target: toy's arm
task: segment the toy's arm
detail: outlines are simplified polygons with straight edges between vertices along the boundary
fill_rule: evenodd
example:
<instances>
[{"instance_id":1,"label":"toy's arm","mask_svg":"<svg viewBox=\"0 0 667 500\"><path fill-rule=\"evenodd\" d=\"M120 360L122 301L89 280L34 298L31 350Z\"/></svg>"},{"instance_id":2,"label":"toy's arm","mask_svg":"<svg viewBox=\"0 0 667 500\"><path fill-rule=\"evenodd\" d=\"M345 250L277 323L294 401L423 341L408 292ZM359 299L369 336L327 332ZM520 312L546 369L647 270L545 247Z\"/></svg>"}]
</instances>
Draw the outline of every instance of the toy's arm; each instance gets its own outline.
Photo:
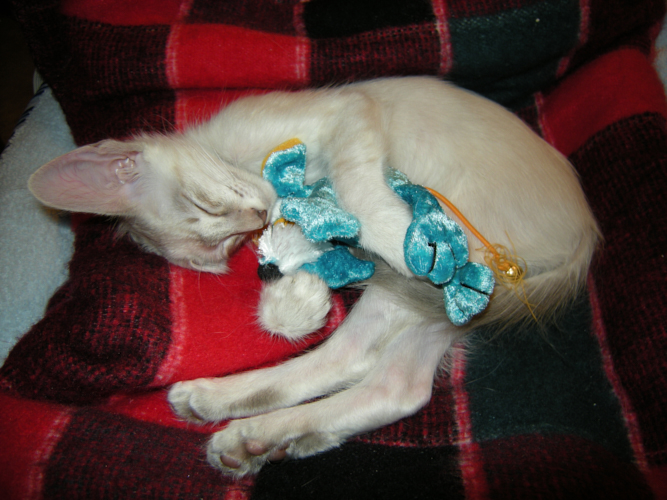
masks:
<instances>
[{"instance_id":1,"label":"toy's arm","mask_svg":"<svg viewBox=\"0 0 667 500\"><path fill-rule=\"evenodd\" d=\"M473 316L483 311L487 306L495 285L495 279L492 271L486 266L468 261L469 255L467 238L461 227L446 215L433 195L424 187L410 183L407 177L399 171L390 170L387 175L387 182L402 199L413 208L413 220L406 233L404 244L405 258L409 268L417 275L426 276L435 284L444 284L443 289L446 313L454 325L460 326L469 322Z\"/></svg>"},{"instance_id":2,"label":"toy's arm","mask_svg":"<svg viewBox=\"0 0 667 500\"><path fill-rule=\"evenodd\" d=\"M466 265L469 255L467 237L461 228L443 212L438 202L424 187L410 183L406 176L397 170L390 170L387 174L387 182L392 188L406 203L412 207L413 215L412 221L406 232L404 242L404 253L406 262L411 271L418 276L427 276L434 284L443 284L450 281L456 269Z\"/></svg>"}]
</instances>

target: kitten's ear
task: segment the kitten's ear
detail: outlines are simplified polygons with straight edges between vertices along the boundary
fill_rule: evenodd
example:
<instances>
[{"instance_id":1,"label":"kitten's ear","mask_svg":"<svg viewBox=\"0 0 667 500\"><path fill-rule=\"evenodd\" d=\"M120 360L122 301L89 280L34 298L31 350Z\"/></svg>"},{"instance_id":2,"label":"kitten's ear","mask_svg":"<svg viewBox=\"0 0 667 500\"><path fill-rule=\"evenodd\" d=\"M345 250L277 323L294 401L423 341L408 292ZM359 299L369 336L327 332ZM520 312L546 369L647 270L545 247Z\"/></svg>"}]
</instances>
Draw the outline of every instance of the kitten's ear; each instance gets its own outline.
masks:
<instances>
[{"instance_id":1,"label":"kitten's ear","mask_svg":"<svg viewBox=\"0 0 667 500\"><path fill-rule=\"evenodd\" d=\"M79 148L55 159L41 167L29 179L28 187L35 197L48 206L63 210L111 215L125 215L130 211L137 193L136 185L141 176L141 172L145 167L141 152L137 150L138 143L125 143L117 141L107 140Z\"/></svg>"}]
</instances>

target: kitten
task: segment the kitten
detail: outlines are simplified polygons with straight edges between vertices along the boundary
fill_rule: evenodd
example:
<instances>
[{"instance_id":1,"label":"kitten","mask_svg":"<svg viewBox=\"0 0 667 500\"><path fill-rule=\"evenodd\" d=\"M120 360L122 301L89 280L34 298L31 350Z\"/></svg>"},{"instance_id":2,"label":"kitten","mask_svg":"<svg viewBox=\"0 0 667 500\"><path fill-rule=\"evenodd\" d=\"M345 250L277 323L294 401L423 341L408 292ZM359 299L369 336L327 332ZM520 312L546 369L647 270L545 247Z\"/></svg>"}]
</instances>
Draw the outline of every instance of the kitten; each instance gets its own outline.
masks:
<instances>
[{"instance_id":1,"label":"kitten","mask_svg":"<svg viewBox=\"0 0 667 500\"><path fill-rule=\"evenodd\" d=\"M262 162L269 150L291 138L298 138L307 145L306 184L327 175L332 181L342 207L360 219L360 247L379 263L361 298L337 331L320 347L281 365L222 378L187 381L174 384L167 397L177 414L195 422L235 419L208 443L208 462L224 471L238 476L256 472L269 460L308 456L335 447L352 435L374 429L416 412L430 400L433 380L450 346L473 327L492 322L513 324L530 318L530 312L515 293L497 285L487 310L464 327L454 327L444 313L441 291L411 274L404 261L403 241L412 217L411 209L385 184L384 171L388 165L405 173L413 183L431 187L447 196L489 241L514 249L527 263L525 286L528 300L542 319L573 298L583 285L600 233L569 162L507 110L476 95L431 78L415 77L376 80L327 89L272 93L238 100L208 121L183 133L141 136L125 142L105 141L78 149L42 167L30 180L30 190L45 204L62 209L120 216L123 228L143 247L183 266L218 273L225 272L228 256L243 243L248 233L265 226L276 198L273 188L259 176ZM321 290L322 282L299 273L275 291L263 294L260 310L287 311L284 317L265 320L291 339L318 328L329 305L321 293L295 320L281 300L302 300L310 288ZM482 246L466 228L472 261L483 262ZM330 396L300 404L326 394Z\"/></svg>"}]
</instances>

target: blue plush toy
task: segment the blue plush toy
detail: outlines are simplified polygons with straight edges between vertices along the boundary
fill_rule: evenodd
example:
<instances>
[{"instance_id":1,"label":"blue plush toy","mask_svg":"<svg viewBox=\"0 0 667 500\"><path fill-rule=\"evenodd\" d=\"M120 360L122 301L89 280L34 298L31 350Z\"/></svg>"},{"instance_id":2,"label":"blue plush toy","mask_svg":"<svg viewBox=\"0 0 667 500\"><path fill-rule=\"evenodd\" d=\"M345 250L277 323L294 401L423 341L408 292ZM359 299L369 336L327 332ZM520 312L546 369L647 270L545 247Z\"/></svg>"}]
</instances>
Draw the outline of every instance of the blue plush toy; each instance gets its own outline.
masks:
<instances>
[{"instance_id":1,"label":"blue plush toy","mask_svg":"<svg viewBox=\"0 0 667 500\"><path fill-rule=\"evenodd\" d=\"M299 226L275 225L267 229L259 240L260 264L275 264L283 271L301 269L318 275L333 289L370 278L374 272L374 263L356 258L348 249L357 245L360 223L355 217L338 206L336 196L329 179L323 178L311 185L305 185L306 146L298 140L291 140L275 149L266 159L263 171L264 178L271 182L280 198L280 214L283 219ZM495 283L493 272L486 266L468 261L469 254L466 235L458 225L444 213L438 202L424 187L412 184L403 173L391 169L387 175L387 184L413 209L413 221L407 231L404 246L406 264L415 275L428 277L434 284L442 286L446 311L453 324L462 325L486 308Z\"/></svg>"}]
</instances>

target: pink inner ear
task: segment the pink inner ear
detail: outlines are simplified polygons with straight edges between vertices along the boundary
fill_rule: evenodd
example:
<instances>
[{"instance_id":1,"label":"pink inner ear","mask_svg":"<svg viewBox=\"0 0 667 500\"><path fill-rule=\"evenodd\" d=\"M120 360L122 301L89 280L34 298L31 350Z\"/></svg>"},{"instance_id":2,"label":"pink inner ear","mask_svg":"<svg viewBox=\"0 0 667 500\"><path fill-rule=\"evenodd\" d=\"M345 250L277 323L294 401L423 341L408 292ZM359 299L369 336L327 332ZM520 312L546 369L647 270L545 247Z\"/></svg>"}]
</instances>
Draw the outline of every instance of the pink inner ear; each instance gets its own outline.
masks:
<instances>
[{"instance_id":1,"label":"pink inner ear","mask_svg":"<svg viewBox=\"0 0 667 500\"><path fill-rule=\"evenodd\" d=\"M129 188L139 177L137 162L139 153L131 149L123 150L124 144L113 141L113 147L109 147L110 141L103 142L79 148L55 159L43 166L30 178L29 187L33 194L46 205L56 208L71 211L113 215L125 215L129 208Z\"/></svg>"}]
</instances>

